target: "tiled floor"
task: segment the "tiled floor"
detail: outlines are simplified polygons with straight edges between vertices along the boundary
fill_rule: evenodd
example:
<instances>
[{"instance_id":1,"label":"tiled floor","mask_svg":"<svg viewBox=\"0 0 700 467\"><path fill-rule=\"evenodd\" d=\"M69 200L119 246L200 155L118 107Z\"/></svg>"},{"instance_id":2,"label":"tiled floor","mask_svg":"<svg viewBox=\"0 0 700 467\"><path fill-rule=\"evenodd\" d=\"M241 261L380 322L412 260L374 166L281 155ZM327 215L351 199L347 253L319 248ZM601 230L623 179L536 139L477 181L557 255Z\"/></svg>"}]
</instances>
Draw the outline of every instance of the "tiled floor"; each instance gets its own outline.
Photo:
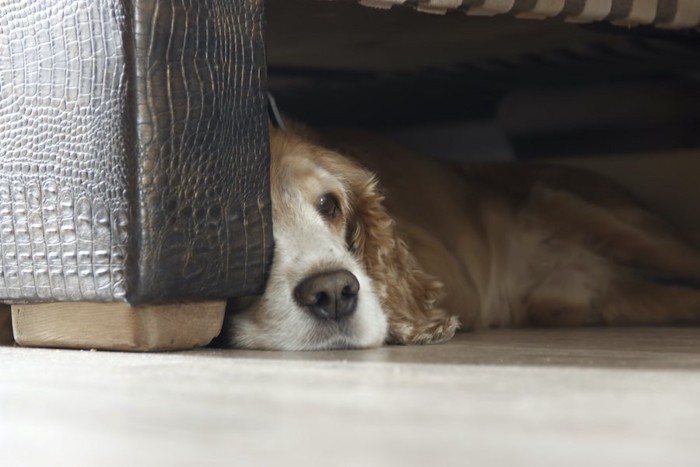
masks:
<instances>
[{"instance_id":1,"label":"tiled floor","mask_svg":"<svg viewBox=\"0 0 700 467\"><path fill-rule=\"evenodd\" d=\"M496 331L462 336L445 345L424 347L388 347L366 351L289 353L210 350L157 354L137 354L31 349L0 347L0 458L5 466L194 466L207 465L450 466L700 466L700 329L584 329L580 330Z\"/></svg>"}]
</instances>

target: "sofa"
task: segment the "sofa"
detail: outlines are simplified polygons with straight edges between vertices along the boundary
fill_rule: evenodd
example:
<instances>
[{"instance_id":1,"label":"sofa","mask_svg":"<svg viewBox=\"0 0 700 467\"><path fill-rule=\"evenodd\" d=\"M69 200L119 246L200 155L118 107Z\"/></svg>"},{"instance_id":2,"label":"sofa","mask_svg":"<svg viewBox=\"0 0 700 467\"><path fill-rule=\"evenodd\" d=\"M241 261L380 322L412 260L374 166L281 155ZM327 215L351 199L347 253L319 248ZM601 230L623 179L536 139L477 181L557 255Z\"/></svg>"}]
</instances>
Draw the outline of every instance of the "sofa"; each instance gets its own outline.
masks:
<instances>
[{"instance_id":1,"label":"sofa","mask_svg":"<svg viewBox=\"0 0 700 467\"><path fill-rule=\"evenodd\" d=\"M572 152L600 153L646 149L655 145L697 145L697 111L677 103L697 98L697 85L688 86L697 72L700 2L693 0L216 0L172 2L139 0L53 1L0 0L0 301L11 305L15 338L22 345L133 350L164 350L206 345L220 330L227 298L262 292L273 254L269 188L266 91L271 88L284 112L316 125L357 125L387 132L438 122L500 118L499 128L518 159ZM602 104L605 116L577 111L576 102L590 110L595 102L612 102L626 113ZM639 97L660 90L665 99L649 103ZM535 118L529 110L541 105L552 110ZM631 120L636 127L623 139ZM651 120L632 119L648 113ZM562 121L571 123L562 135ZM599 128L603 119L613 127Z\"/></svg>"}]
</instances>

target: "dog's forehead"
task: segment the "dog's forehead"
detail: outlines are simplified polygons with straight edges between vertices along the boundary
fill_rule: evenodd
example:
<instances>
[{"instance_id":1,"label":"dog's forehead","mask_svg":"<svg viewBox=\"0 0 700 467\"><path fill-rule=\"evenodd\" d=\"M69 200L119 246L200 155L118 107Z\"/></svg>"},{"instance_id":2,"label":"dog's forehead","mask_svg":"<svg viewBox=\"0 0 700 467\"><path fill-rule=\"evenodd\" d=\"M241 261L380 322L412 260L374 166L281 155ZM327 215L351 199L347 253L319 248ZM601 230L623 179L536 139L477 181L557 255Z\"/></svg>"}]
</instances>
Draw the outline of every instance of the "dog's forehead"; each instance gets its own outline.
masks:
<instances>
[{"instance_id":1,"label":"dog's forehead","mask_svg":"<svg viewBox=\"0 0 700 467\"><path fill-rule=\"evenodd\" d=\"M346 192L343 181L337 174L333 174L326 166L323 159L303 152L296 152L288 154L278 162L279 166L275 172L279 175L273 180L281 194L290 195L299 194L311 196L317 196L326 192L333 192L339 194Z\"/></svg>"}]
</instances>

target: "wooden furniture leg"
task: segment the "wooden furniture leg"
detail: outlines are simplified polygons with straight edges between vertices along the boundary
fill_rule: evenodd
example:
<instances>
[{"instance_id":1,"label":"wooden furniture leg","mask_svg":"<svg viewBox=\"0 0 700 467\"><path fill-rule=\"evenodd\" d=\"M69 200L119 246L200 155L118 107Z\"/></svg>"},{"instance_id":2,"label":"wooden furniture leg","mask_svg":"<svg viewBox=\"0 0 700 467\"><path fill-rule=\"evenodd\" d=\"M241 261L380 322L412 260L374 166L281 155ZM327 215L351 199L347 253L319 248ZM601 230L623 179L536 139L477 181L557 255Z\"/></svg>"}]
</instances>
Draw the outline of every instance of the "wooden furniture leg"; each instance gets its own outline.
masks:
<instances>
[{"instance_id":1,"label":"wooden furniture leg","mask_svg":"<svg viewBox=\"0 0 700 467\"><path fill-rule=\"evenodd\" d=\"M13 305L11 311L15 342L22 346L131 351L148 351L181 350L206 345L221 332L226 303L222 301L211 301L132 307L122 302L65 302Z\"/></svg>"}]
</instances>

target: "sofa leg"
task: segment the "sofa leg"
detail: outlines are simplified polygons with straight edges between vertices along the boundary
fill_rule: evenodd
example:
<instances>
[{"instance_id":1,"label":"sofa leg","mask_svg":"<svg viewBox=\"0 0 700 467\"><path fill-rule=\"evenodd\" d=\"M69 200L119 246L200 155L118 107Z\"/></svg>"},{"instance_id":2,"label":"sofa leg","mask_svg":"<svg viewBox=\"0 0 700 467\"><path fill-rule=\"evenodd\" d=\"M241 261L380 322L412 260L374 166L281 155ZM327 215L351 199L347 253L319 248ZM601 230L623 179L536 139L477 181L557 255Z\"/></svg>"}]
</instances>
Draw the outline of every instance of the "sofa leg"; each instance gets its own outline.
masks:
<instances>
[{"instance_id":1,"label":"sofa leg","mask_svg":"<svg viewBox=\"0 0 700 467\"><path fill-rule=\"evenodd\" d=\"M15 340L20 346L131 351L183 350L208 344L221 332L226 305L225 301L210 301L133 307L121 302L96 303L92 302L62 302L16 305L12 305L11 314Z\"/></svg>"}]
</instances>

